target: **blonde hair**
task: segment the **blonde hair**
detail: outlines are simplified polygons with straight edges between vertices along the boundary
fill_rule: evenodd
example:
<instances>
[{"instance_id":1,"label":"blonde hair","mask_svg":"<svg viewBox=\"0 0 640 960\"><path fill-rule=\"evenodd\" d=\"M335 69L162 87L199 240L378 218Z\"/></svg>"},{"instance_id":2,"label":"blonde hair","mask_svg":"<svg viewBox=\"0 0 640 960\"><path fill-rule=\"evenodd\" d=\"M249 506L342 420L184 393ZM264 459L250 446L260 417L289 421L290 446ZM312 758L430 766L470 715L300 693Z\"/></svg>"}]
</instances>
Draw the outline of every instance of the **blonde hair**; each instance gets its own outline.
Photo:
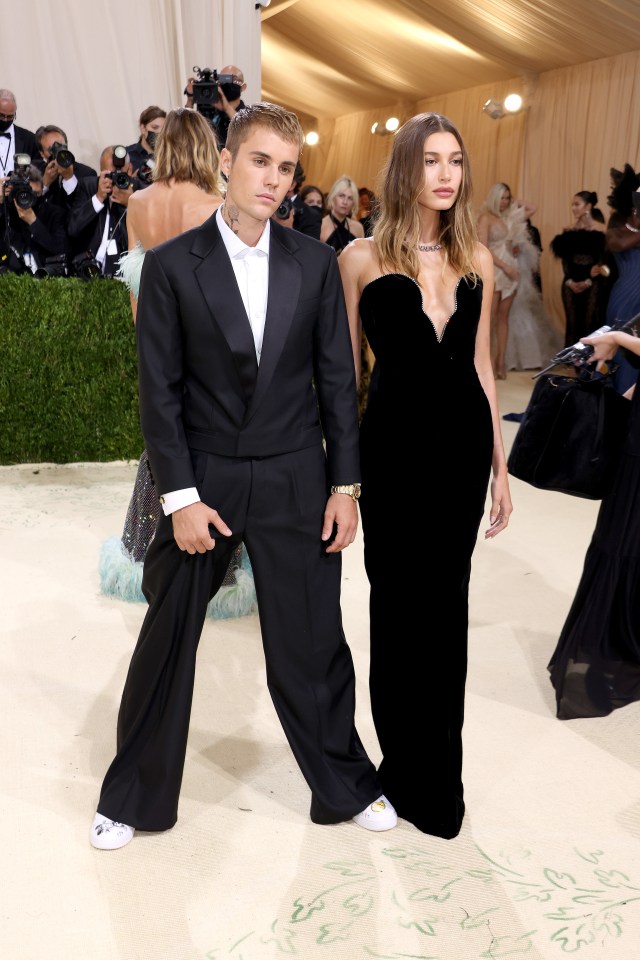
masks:
<instances>
[{"instance_id":1,"label":"blonde hair","mask_svg":"<svg viewBox=\"0 0 640 960\"><path fill-rule=\"evenodd\" d=\"M269 130L277 135L286 142L292 143L297 148L298 157L301 155L304 141L304 135L297 116L281 107L269 102L258 102L238 110L229 124L227 132L226 147L234 159L237 154L239 147L250 135L254 128L259 127Z\"/></svg>"},{"instance_id":2,"label":"blonde hair","mask_svg":"<svg viewBox=\"0 0 640 960\"><path fill-rule=\"evenodd\" d=\"M425 186L425 167L424 152L426 139L434 133L450 132L458 142L462 156L462 176L460 190L452 208L440 212L438 239L444 250L444 269L449 264L456 273L478 280L478 274L475 268L478 241L476 223L472 207L472 185L467 152L459 132L451 120L439 114L430 112L417 115L403 124L394 137L392 149L382 173L381 184L377 193L379 200L379 215L373 230L374 242L382 268L387 271L405 273L417 280L420 267L417 246L420 238L421 220L417 201Z\"/></svg>"},{"instance_id":3,"label":"blonde hair","mask_svg":"<svg viewBox=\"0 0 640 960\"><path fill-rule=\"evenodd\" d=\"M220 186L219 154L214 132L208 121L198 112L184 108L179 108L168 113L156 140L152 176L153 182L166 182L172 179L179 182L192 182L207 193L217 195L221 193Z\"/></svg>"},{"instance_id":4,"label":"blonde hair","mask_svg":"<svg viewBox=\"0 0 640 960\"><path fill-rule=\"evenodd\" d=\"M352 178L345 174L336 180L332 186L328 194L326 204L327 209L331 212L335 196L346 186L352 194L353 200L352 208L348 216L355 217L357 214L359 206L359 193L357 185Z\"/></svg>"},{"instance_id":5,"label":"blonde hair","mask_svg":"<svg viewBox=\"0 0 640 960\"><path fill-rule=\"evenodd\" d=\"M509 186L502 182L496 182L490 189L480 212L487 211L498 216L503 216L500 210L500 203L505 190L508 191L511 198L510 206L513 200L512 192Z\"/></svg>"}]
</instances>

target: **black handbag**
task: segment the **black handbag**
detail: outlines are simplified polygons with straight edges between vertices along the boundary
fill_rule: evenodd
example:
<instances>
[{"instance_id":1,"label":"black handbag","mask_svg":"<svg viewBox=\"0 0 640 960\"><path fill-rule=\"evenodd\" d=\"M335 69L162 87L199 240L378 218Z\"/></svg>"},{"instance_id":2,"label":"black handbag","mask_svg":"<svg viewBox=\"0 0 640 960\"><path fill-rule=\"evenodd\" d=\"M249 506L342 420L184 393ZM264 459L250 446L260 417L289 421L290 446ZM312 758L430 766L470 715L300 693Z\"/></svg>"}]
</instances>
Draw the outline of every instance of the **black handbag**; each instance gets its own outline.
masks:
<instances>
[{"instance_id":1,"label":"black handbag","mask_svg":"<svg viewBox=\"0 0 640 960\"><path fill-rule=\"evenodd\" d=\"M600 499L607 493L612 484L627 431L630 402L615 391L609 375L580 376L576 377L548 374L537 380L510 451L507 463L509 474L539 489L562 492L587 499Z\"/></svg>"}]
</instances>

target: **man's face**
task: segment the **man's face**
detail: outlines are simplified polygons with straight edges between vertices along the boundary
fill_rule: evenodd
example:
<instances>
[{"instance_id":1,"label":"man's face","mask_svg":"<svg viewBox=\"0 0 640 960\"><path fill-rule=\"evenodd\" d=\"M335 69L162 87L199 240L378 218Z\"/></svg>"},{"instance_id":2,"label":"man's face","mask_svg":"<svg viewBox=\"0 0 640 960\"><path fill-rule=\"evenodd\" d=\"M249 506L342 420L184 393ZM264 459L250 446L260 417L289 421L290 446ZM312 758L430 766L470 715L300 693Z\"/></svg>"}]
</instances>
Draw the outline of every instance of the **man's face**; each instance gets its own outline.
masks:
<instances>
[{"instance_id":1,"label":"man's face","mask_svg":"<svg viewBox=\"0 0 640 960\"><path fill-rule=\"evenodd\" d=\"M47 161L50 160L50 150L52 145L56 142L65 143L65 138L58 132L44 134L41 138L41 151L43 156Z\"/></svg>"},{"instance_id":2,"label":"man's face","mask_svg":"<svg viewBox=\"0 0 640 960\"><path fill-rule=\"evenodd\" d=\"M4 99L0 99L0 130L5 131L13 124L16 113L16 102L10 99L2 98Z\"/></svg>"},{"instance_id":3,"label":"man's face","mask_svg":"<svg viewBox=\"0 0 640 960\"><path fill-rule=\"evenodd\" d=\"M265 222L275 213L292 184L299 152L297 145L282 139L276 132L257 126L239 147L235 159L225 147L221 153L221 167L228 179L225 207L229 213L233 207L255 221Z\"/></svg>"}]
</instances>

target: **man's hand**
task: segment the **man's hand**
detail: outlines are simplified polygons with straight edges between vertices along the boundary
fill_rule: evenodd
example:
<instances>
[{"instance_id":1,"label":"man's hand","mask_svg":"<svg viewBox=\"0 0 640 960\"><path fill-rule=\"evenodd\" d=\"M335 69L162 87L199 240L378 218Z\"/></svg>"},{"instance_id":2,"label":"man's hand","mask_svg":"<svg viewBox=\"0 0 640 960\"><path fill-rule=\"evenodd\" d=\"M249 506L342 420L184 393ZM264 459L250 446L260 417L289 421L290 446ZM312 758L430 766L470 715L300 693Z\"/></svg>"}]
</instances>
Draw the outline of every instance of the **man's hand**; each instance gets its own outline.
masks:
<instances>
[{"instance_id":1,"label":"man's hand","mask_svg":"<svg viewBox=\"0 0 640 960\"><path fill-rule=\"evenodd\" d=\"M113 185L108 171L102 171L99 176L98 181L98 185L96 193L97 198L101 203L105 203L112 191Z\"/></svg>"},{"instance_id":2,"label":"man's hand","mask_svg":"<svg viewBox=\"0 0 640 960\"><path fill-rule=\"evenodd\" d=\"M126 207L128 204L129 200L133 193L133 184L132 182L126 190L124 190L114 185L112 192L112 199L113 201Z\"/></svg>"},{"instance_id":3,"label":"man's hand","mask_svg":"<svg viewBox=\"0 0 640 960\"><path fill-rule=\"evenodd\" d=\"M326 549L326 553L340 552L354 541L358 525L358 508L356 503L348 494L335 493L329 497L325 511L321 539L326 542L330 539L335 525L337 531L335 537Z\"/></svg>"},{"instance_id":4,"label":"man's hand","mask_svg":"<svg viewBox=\"0 0 640 960\"><path fill-rule=\"evenodd\" d=\"M217 89L218 89L219 97L218 101L216 101L215 106L218 110L223 111L231 119L235 116L236 110L229 102L223 92L221 85L218 84Z\"/></svg>"},{"instance_id":5,"label":"man's hand","mask_svg":"<svg viewBox=\"0 0 640 960\"><path fill-rule=\"evenodd\" d=\"M219 515L216 510L199 501L176 511L172 515L174 537L179 548L193 555L197 552L203 554L215 547L215 541L211 536L209 530L210 524L222 535L229 536L232 532Z\"/></svg>"},{"instance_id":6,"label":"man's hand","mask_svg":"<svg viewBox=\"0 0 640 960\"><path fill-rule=\"evenodd\" d=\"M48 189L56 181L61 172L56 161L51 159L46 166L43 175L43 183Z\"/></svg>"},{"instance_id":7,"label":"man's hand","mask_svg":"<svg viewBox=\"0 0 640 960\"><path fill-rule=\"evenodd\" d=\"M36 214L32 208L27 208L25 209L19 206L14 199L14 205L20 219L29 225L33 224L36 220Z\"/></svg>"}]
</instances>

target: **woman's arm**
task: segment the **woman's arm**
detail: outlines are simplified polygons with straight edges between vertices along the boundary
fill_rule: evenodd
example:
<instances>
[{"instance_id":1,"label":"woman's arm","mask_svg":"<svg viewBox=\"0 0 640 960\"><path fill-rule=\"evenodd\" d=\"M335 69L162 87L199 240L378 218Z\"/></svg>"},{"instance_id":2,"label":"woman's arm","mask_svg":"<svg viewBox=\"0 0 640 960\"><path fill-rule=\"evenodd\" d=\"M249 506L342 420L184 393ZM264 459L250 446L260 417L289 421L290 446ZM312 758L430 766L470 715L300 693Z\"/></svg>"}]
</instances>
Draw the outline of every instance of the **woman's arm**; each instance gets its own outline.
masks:
<instances>
[{"instance_id":1,"label":"woman's arm","mask_svg":"<svg viewBox=\"0 0 640 960\"><path fill-rule=\"evenodd\" d=\"M359 311L359 303L363 285L362 279L367 263L370 262L371 252L368 248L372 246L371 240L359 239L350 243L342 252L338 260L344 293L350 331L356 376L356 383L360 383L361 369L361 356L362 326Z\"/></svg>"},{"instance_id":2,"label":"woman's arm","mask_svg":"<svg viewBox=\"0 0 640 960\"><path fill-rule=\"evenodd\" d=\"M137 213L136 215L137 206L134 194L130 200L127 209L126 219L128 242L128 250L132 251L137 242L136 226ZM130 290L130 301L134 326L136 322L137 310L137 301L132 292Z\"/></svg>"},{"instance_id":3,"label":"woman's arm","mask_svg":"<svg viewBox=\"0 0 640 960\"><path fill-rule=\"evenodd\" d=\"M476 336L475 353L475 366L478 377L489 402L493 428L493 443L491 495L490 527L485 533L485 538L492 538L506 528L513 508L509 490L506 458L502 436L493 369L491 361L490 344L491 307L494 287L493 272L493 259L489 250L479 243L477 268L482 276L483 288L481 315Z\"/></svg>"},{"instance_id":4,"label":"woman's arm","mask_svg":"<svg viewBox=\"0 0 640 960\"><path fill-rule=\"evenodd\" d=\"M624 227L609 228L606 232L606 243L609 250L613 252L619 252L640 247L640 232L636 233L629 230Z\"/></svg>"}]
</instances>

